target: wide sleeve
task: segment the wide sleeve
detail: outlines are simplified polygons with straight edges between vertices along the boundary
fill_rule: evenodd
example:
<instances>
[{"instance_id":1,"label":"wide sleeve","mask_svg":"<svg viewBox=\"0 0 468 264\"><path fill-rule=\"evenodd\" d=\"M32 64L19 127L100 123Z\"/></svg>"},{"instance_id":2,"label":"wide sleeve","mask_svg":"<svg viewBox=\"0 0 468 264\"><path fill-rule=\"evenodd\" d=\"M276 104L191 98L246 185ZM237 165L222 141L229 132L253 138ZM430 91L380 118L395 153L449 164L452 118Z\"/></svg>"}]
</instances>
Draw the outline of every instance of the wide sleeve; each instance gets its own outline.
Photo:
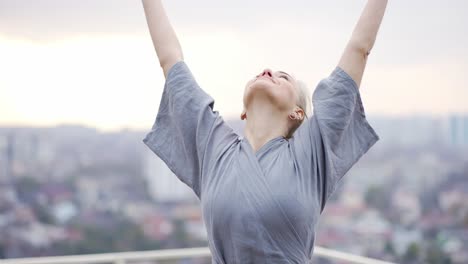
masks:
<instances>
[{"instance_id":1,"label":"wide sleeve","mask_svg":"<svg viewBox=\"0 0 468 264\"><path fill-rule=\"evenodd\" d=\"M319 82L312 95L313 115L304 121L293 135L292 142L300 166L314 177L314 188L318 195L322 211L326 202L336 188L337 184L355 163L378 141L379 137L367 120L359 90L354 80L340 67L336 66L330 75Z\"/></svg>"},{"instance_id":2,"label":"wide sleeve","mask_svg":"<svg viewBox=\"0 0 468 264\"><path fill-rule=\"evenodd\" d=\"M226 135L233 135L233 131L224 121L217 111L213 111L214 99L202 89L197 83L187 64L183 61L179 61L169 69L156 118L151 130L144 137L143 142L158 156L165 162L168 167L179 179L193 190L199 199L201 198L204 162L208 145L219 145L225 143ZM210 154L209 158L214 157Z\"/></svg>"}]
</instances>

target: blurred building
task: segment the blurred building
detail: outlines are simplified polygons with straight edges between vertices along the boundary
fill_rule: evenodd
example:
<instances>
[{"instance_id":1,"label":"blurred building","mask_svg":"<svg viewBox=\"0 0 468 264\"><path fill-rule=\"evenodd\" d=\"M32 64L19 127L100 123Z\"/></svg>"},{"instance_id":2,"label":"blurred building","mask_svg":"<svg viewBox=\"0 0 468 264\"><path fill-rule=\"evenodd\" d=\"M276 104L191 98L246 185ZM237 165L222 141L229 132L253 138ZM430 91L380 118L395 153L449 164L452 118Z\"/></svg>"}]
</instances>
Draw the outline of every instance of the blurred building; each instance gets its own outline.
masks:
<instances>
[{"instance_id":1,"label":"blurred building","mask_svg":"<svg viewBox=\"0 0 468 264\"><path fill-rule=\"evenodd\" d=\"M468 115L464 114L452 114L446 117L444 124L445 129L446 141L452 146L465 148L468 147Z\"/></svg>"},{"instance_id":2,"label":"blurred building","mask_svg":"<svg viewBox=\"0 0 468 264\"><path fill-rule=\"evenodd\" d=\"M147 188L150 194L155 201L162 202L169 202L197 200L195 193L184 183L179 180L176 176L158 156L149 149L147 148L144 154L144 174L148 184Z\"/></svg>"}]
</instances>

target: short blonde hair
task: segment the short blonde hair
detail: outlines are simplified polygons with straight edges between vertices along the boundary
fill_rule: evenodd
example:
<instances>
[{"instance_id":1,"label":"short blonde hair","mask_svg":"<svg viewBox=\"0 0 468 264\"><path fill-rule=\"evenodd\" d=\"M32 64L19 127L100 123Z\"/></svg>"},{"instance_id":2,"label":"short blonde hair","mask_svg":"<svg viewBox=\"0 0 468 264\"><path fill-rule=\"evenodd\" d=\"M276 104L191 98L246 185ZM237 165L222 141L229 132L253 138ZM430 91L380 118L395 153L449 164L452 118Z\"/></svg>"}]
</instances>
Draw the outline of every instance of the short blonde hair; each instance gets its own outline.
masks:
<instances>
[{"instance_id":1,"label":"short blonde hair","mask_svg":"<svg viewBox=\"0 0 468 264\"><path fill-rule=\"evenodd\" d=\"M310 91L306 83L300 80L296 80L296 88L298 93L297 104L298 106L302 108L305 113L305 117L308 118L311 112L311 102Z\"/></svg>"},{"instance_id":2,"label":"short blonde hair","mask_svg":"<svg viewBox=\"0 0 468 264\"><path fill-rule=\"evenodd\" d=\"M290 138L296 130L306 119L308 119L311 114L312 110L311 109L311 100L310 91L308 87L305 82L296 79L297 98L296 103L304 112L304 119L303 119L298 123L290 127L290 129L288 132L287 138Z\"/></svg>"}]
</instances>

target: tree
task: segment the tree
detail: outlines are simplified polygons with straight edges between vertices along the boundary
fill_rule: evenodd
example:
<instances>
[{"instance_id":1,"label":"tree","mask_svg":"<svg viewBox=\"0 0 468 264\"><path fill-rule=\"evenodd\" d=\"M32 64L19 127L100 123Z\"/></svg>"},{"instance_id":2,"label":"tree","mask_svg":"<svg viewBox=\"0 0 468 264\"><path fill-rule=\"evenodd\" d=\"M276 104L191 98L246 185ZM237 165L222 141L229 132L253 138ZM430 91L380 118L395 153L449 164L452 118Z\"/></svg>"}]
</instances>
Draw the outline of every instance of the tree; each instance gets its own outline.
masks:
<instances>
[{"instance_id":1,"label":"tree","mask_svg":"<svg viewBox=\"0 0 468 264\"><path fill-rule=\"evenodd\" d=\"M395 255L395 249L392 242L390 240L386 240L385 246L384 249L385 252L391 254L391 255Z\"/></svg>"},{"instance_id":2,"label":"tree","mask_svg":"<svg viewBox=\"0 0 468 264\"><path fill-rule=\"evenodd\" d=\"M388 208L389 206L390 196L390 192L389 188L385 188L381 186L374 185L369 187L365 195L365 200L367 204L381 211L381 212L385 212Z\"/></svg>"},{"instance_id":3,"label":"tree","mask_svg":"<svg viewBox=\"0 0 468 264\"><path fill-rule=\"evenodd\" d=\"M413 242L408 246L408 247L406 251L403 256L403 260L406 262L416 262L420 257L420 248L417 243Z\"/></svg>"},{"instance_id":4,"label":"tree","mask_svg":"<svg viewBox=\"0 0 468 264\"><path fill-rule=\"evenodd\" d=\"M426 262L430 264L451 264L452 262L450 256L443 252L440 247L439 247L434 243L432 243L428 249L427 252L426 258Z\"/></svg>"}]
</instances>

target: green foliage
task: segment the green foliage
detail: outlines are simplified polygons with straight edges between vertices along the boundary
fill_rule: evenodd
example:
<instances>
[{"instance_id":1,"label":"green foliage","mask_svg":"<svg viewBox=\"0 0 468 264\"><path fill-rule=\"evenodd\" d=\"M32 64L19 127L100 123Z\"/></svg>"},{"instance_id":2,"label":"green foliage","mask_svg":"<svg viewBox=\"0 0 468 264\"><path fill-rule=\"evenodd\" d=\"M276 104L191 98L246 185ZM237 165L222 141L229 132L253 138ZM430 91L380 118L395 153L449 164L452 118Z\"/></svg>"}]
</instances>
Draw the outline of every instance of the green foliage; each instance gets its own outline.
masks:
<instances>
[{"instance_id":1,"label":"green foliage","mask_svg":"<svg viewBox=\"0 0 468 264\"><path fill-rule=\"evenodd\" d=\"M392 242L388 240L387 240L385 244L384 251L387 253L392 254L390 255L395 255L395 249Z\"/></svg>"},{"instance_id":2,"label":"green foliage","mask_svg":"<svg viewBox=\"0 0 468 264\"><path fill-rule=\"evenodd\" d=\"M5 249L2 241L0 241L0 259L6 258L5 251Z\"/></svg>"},{"instance_id":3,"label":"green foliage","mask_svg":"<svg viewBox=\"0 0 468 264\"><path fill-rule=\"evenodd\" d=\"M403 260L405 260L405 262L412 262L416 261L420 258L421 250L418 244L414 242L408 246L408 247L404 255L403 256Z\"/></svg>"},{"instance_id":4,"label":"green foliage","mask_svg":"<svg viewBox=\"0 0 468 264\"><path fill-rule=\"evenodd\" d=\"M370 187L369 188L365 195L365 199L366 203L372 207L377 209L383 212L387 210L388 208L391 197L391 195L389 191L389 188L385 188L382 186L378 186L374 185Z\"/></svg>"},{"instance_id":5,"label":"green foliage","mask_svg":"<svg viewBox=\"0 0 468 264\"><path fill-rule=\"evenodd\" d=\"M450 256L443 252L440 247L433 243L432 243L428 249L427 250L426 261L424 262L431 264L451 264L452 262Z\"/></svg>"},{"instance_id":6,"label":"green foliage","mask_svg":"<svg viewBox=\"0 0 468 264\"><path fill-rule=\"evenodd\" d=\"M50 213L47 208L41 205L36 204L34 205L33 206L33 210L39 222L47 224L54 224L55 222L53 217Z\"/></svg>"},{"instance_id":7,"label":"green foliage","mask_svg":"<svg viewBox=\"0 0 468 264\"><path fill-rule=\"evenodd\" d=\"M97 226L84 225L86 226L75 225L74 228L79 230L82 234L84 239L76 242L62 242L54 245L55 250L65 255L74 254L87 254L113 252L135 251L160 249L160 242L151 240L144 236L144 234L140 227L133 223L132 222L120 219L118 223L105 228Z\"/></svg>"}]
</instances>

